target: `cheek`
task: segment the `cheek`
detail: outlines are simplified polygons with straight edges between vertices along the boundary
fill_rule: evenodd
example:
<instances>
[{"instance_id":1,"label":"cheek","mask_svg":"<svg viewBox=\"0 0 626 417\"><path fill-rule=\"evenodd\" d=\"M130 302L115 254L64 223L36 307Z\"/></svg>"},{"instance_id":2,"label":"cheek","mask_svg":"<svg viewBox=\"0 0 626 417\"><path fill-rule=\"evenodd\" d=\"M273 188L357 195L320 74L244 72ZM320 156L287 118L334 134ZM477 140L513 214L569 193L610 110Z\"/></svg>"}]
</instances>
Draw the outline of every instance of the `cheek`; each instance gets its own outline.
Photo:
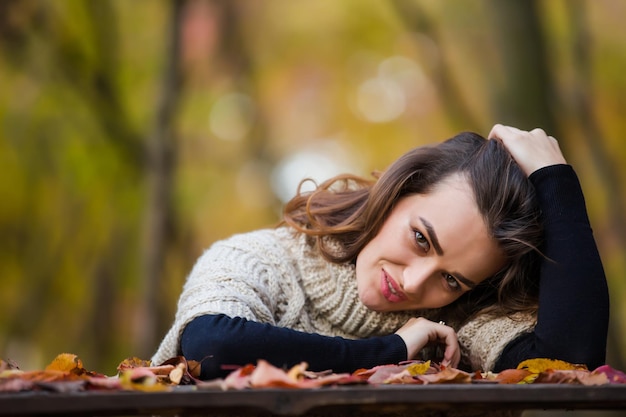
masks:
<instances>
[{"instance_id":1,"label":"cheek","mask_svg":"<svg viewBox=\"0 0 626 417\"><path fill-rule=\"evenodd\" d=\"M444 307L451 304L460 298L466 292L452 293L448 292L444 290L440 290L433 294L430 303L429 308L439 308Z\"/></svg>"},{"instance_id":2,"label":"cheek","mask_svg":"<svg viewBox=\"0 0 626 417\"><path fill-rule=\"evenodd\" d=\"M377 257L376 240L372 240L366 244L361 250L357 256L356 261L356 266L357 270L366 268L370 265L374 263Z\"/></svg>"}]
</instances>

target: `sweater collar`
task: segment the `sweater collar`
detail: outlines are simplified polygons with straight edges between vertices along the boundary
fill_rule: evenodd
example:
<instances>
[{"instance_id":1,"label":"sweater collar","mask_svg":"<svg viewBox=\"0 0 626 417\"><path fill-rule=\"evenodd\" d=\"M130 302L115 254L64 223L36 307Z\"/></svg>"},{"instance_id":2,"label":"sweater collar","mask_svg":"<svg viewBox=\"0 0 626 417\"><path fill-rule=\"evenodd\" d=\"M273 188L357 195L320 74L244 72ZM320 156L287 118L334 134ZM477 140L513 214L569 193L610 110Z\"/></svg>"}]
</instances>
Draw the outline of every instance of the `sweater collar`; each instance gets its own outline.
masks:
<instances>
[{"instance_id":1,"label":"sweater collar","mask_svg":"<svg viewBox=\"0 0 626 417\"><path fill-rule=\"evenodd\" d=\"M328 321L331 326L347 336L359 338L386 335L392 333L405 324L408 319L416 316L416 312L388 312L382 313L371 310L364 305L359 298L356 280L355 266L349 263L339 264L328 262L306 236L300 234L297 238L297 244L291 247L298 262L301 273L301 283L310 305L310 311L318 317Z\"/></svg>"}]
</instances>

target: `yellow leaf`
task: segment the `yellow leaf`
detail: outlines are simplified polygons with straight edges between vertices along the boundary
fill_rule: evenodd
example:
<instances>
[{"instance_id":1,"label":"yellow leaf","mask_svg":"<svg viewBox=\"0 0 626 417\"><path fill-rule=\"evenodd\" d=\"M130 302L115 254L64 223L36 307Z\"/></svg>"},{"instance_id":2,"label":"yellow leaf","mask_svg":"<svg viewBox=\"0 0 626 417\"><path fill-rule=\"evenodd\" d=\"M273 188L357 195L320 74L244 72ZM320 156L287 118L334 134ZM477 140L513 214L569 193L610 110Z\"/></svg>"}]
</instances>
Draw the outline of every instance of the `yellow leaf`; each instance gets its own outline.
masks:
<instances>
[{"instance_id":1,"label":"yellow leaf","mask_svg":"<svg viewBox=\"0 0 626 417\"><path fill-rule=\"evenodd\" d=\"M128 370L122 371L119 376L120 385L123 389L130 390L134 390L148 392L156 392L168 390L168 387L163 384L159 383L158 378L156 375L145 368L136 368Z\"/></svg>"},{"instance_id":2,"label":"yellow leaf","mask_svg":"<svg viewBox=\"0 0 626 417\"><path fill-rule=\"evenodd\" d=\"M422 375L424 375L430 368L431 362L430 360L425 362L412 364L405 369L410 373L411 376Z\"/></svg>"},{"instance_id":3,"label":"yellow leaf","mask_svg":"<svg viewBox=\"0 0 626 417\"><path fill-rule=\"evenodd\" d=\"M538 373L531 373L520 381L519 384L531 384L535 382L539 375Z\"/></svg>"},{"instance_id":4,"label":"yellow leaf","mask_svg":"<svg viewBox=\"0 0 626 417\"><path fill-rule=\"evenodd\" d=\"M534 374L538 374L544 372L548 370L587 370L587 367L584 365L572 364L564 361L551 359L539 358L534 359L530 359L522 362L518 365L517 369L525 369Z\"/></svg>"},{"instance_id":5,"label":"yellow leaf","mask_svg":"<svg viewBox=\"0 0 626 417\"><path fill-rule=\"evenodd\" d=\"M295 365L289 369L288 373L287 371L287 376L294 381L298 381L302 379L306 370L308 367L308 363L304 362L300 362L302 363Z\"/></svg>"},{"instance_id":6,"label":"yellow leaf","mask_svg":"<svg viewBox=\"0 0 626 417\"><path fill-rule=\"evenodd\" d=\"M47 371L58 371L65 372L80 371L84 369L82 362L76 355L67 353L62 353L57 356L45 369Z\"/></svg>"}]
</instances>

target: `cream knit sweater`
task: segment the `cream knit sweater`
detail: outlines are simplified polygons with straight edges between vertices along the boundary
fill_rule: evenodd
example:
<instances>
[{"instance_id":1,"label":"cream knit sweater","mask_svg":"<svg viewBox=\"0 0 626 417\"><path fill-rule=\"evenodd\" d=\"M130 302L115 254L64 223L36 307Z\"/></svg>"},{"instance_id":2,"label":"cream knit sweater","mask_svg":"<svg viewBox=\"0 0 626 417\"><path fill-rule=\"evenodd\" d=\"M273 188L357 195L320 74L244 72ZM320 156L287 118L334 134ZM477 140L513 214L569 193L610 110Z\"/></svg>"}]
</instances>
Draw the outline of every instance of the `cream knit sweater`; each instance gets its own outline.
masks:
<instances>
[{"instance_id":1,"label":"cream knit sweater","mask_svg":"<svg viewBox=\"0 0 626 417\"><path fill-rule=\"evenodd\" d=\"M180 337L185 325L197 316L222 313L227 315L318 334L356 339L392 334L411 317L422 316L437 321L436 311L421 311L381 313L370 310L361 303L358 297L354 265L339 265L327 262L305 236L296 233L288 226L240 234L216 243L201 255L188 277L179 300L175 321L151 361L157 365L179 354ZM520 334L532 330L535 320L531 317L519 316L514 318L481 316L457 329L463 357L474 369L491 370L506 344Z\"/></svg>"}]
</instances>

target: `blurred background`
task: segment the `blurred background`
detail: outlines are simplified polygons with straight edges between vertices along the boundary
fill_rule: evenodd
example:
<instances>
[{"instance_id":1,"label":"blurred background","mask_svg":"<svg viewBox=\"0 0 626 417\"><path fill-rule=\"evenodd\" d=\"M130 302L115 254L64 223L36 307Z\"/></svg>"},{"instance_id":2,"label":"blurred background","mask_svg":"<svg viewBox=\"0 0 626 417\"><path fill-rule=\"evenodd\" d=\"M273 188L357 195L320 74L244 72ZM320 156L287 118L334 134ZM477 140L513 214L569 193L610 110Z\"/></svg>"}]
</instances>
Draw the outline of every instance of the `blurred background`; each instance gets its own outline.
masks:
<instances>
[{"instance_id":1,"label":"blurred background","mask_svg":"<svg viewBox=\"0 0 626 417\"><path fill-rule=\"evenodd\" d=\"M173 319L181 287L197 256L214 241L238 232L274 225L280 218L281 206L304 176L322 180L342 171L369 175L414 146L440 141L466 129L486 135L496 121L526 129L541 127L560 140L563 151L580 176L611 290L612 308L608 363L619 369L626 369L626 281L626 167L626 76L626 2L619 0L388 0L268 0L260 1L180 0L0 0L0 357L16 361L23 369L41 369L60 352L76 353L89 369L115 375L117 364L130 355L149 359Z\"/></svg>"}]
</instances>

